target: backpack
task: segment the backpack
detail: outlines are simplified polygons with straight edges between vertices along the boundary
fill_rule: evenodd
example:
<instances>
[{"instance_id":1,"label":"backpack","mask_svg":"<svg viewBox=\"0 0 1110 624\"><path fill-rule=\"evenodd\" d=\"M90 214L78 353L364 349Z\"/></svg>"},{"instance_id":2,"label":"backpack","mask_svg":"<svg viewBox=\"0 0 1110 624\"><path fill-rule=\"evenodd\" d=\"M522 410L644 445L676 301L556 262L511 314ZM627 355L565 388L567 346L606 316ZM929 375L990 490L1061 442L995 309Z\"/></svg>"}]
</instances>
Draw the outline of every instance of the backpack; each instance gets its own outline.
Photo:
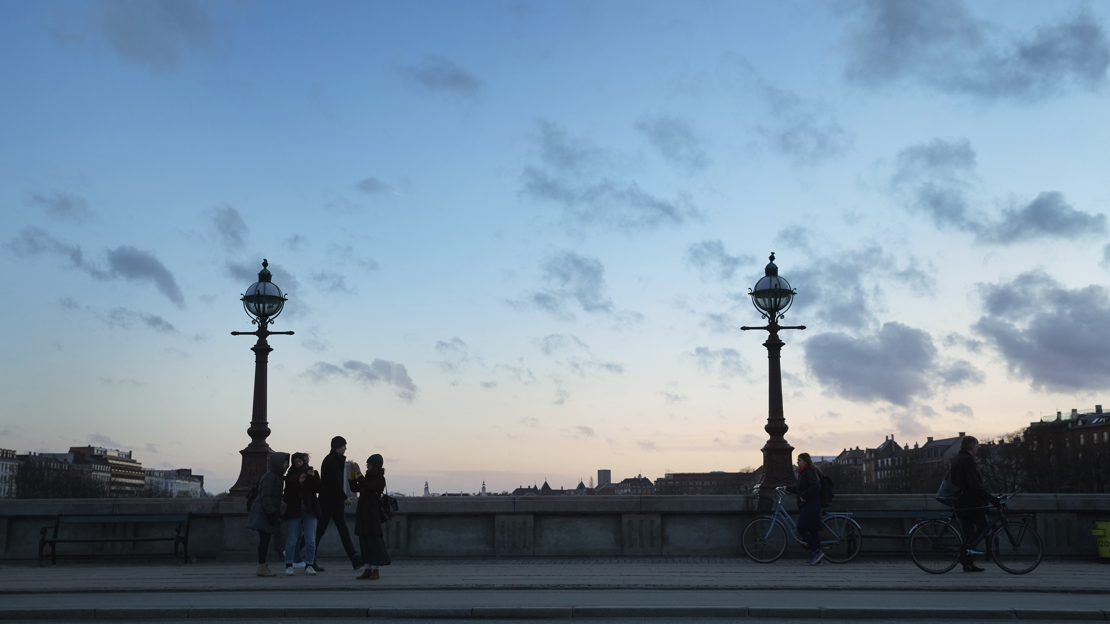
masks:
<instances>
[{"instance_id":1,"label":"backpack","mask_svg":"<svg viewBox=\"0 0 1110 624\"><path fill-rule=\"evenodd\" d=\"M384 523L390 521L394 514L398 509L398 504L395 498L383 492L380 498L380 511L381 521Z\"/></svg>"},{"instance_id":2,"label":"backpack","mask_svg":"<svg viewBox=\"0 0 1110 624\"><path fill-rule=\"evenodd\" d=\"M821 473L820 480L821 485L820 498L820 506L823 508L829 507L835 495L835 484L831 478Z\"/></svg>"}]
</instances>

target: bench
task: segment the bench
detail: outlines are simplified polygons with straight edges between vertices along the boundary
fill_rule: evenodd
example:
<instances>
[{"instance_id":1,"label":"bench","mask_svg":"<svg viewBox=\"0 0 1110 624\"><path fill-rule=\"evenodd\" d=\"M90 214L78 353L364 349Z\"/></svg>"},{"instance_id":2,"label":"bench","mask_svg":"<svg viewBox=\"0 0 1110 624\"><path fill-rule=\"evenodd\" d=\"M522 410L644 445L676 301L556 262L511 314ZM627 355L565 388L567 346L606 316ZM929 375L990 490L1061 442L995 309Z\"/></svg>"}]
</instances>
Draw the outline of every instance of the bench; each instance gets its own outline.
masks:
<instances>
[{"instance_id":1,"label":"bench","mask_svg":"<svg viewBox=\"0 0 1110 624\"><path fill-rule=\"evenodd\" d=\"M56 564L56 546L60 543L101 543L124 542L155 542L162 541L173 542L174 548L173 556L176 560L179 553L179 547L183 549L184 562L189 563L188 543L191 513L183 514L108 515L59 515L52 526L45 526L40 530L39 557L39 564L42 565L45 547L49 545L51 552L51 562ZM59 530L64 525L89 525L92 524L126 525L153 524L173 525L173 535L157 536L134 536L88 538L76 537L59 537Z\"/></svg>"}]
</instances>

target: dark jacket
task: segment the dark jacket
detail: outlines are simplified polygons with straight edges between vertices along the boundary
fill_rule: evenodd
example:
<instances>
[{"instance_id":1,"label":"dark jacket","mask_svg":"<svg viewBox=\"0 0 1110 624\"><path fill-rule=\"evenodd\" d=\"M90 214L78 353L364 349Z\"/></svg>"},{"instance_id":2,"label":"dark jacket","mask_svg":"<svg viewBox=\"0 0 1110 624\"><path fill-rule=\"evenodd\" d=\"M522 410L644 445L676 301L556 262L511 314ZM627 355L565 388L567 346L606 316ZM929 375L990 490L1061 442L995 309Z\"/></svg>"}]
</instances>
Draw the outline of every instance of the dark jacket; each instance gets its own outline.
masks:
<instances>
[{"instance_id":1,"label":"dark jacket","mask_svg":"<svg viewBox=\"0 0 1110 624\"><path fill-rule=\"evenodd\" d=\"M820 479L816 471L807 464L797 475L798 481L796 486L787 486L787 491L796 494L799 513L797 525L799 531L819 531L821 527L821 509L820 500L821 484Z\"/></svg>"},{"instance_id":2,"label":"dark jacket","mask_svg":"<svg viewBox=\"0 0 1110 624\"><path fill-rule=\"evenodd\" d=\"M380 498L386 487L386 482L384 478L384 471L377 469L365 476L359 476L350 480L351 490L359 493L356 515L355 533L357 536L370 535L383 536L380 508Z\"/></svg>"},{"instance_id":3,"label":"dark jacket","mask_svg":"<svg viewBox=\"0 0 1110 624\"><path fill-rule=\"evenodd\" d=\"M286 520L300 518L303 512L318 517L322 515L317 496L320 489L321 480L318 474L309 466L303 466L301 470L291 468L285 479L285 487L283 499L286 505L286 512L282 518ZM300 480L300 474L307 474L303 484Z\"/></svg>"},{"instance_id":4,"label":"dark jacket","mask_svg":"<svg viewBox=\"0 0 1110 624\"><path fill-rule=\"evenodd\" d=\"M985 489L975 458L969 451L961 450L958 454L952 466L949 476L949 482L961 489L960 494L956 501L955 508L962 509L980 507L990 504L997 504L998 499Z\"/></svg>"},{"instance_id":5,"label":"dark jacket","mask_svg":"<svg viewBox=\"0 0 1110 624\"><path fill-rule=\"evenodd\" d=\"M319 496L319 503L324 512L342 511L344 501L348 498L343 487L343 480L346 463L345 457L332 451L322 460L320 473L321 485Z\"/></svg>"},{"instance_id":6,"label":"dark jacket","mask_svg":"<svg viewBox=\"0 0 1110 624\"><path fill-rule=\"evenodd\" d=\"M258 531L270 533L276 533L280 527L280 508L282 500L284 482L283 478L284 464L290 455L280 452L273 452L269 458L269 469L261 478L258 485L258 493L252 507L249 511L247 519L247 528Z\"/></svg>"}]
</instances>

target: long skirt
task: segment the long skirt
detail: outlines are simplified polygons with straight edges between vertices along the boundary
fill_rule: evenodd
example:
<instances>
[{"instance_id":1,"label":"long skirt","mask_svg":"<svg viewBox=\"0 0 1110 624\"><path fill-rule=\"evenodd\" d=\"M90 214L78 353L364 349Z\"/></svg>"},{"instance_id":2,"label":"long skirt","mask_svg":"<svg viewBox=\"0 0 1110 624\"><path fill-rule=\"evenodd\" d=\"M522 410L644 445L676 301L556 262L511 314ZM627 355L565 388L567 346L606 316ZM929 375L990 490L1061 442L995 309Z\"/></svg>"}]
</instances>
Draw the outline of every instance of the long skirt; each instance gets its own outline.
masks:
<instances>
[{"instance_id":1,"label":"long skirt","mask_svg":"<svg viewBox=\"0 0 1110 624\"><path fill-rule=\"evenodd\" d=\"M375 566L386 566L391 564L391 560L385 546L383 536L379 535L361 535L359 539L360 548L363 561L366 565Z\"/></svg>"}]
</instances>

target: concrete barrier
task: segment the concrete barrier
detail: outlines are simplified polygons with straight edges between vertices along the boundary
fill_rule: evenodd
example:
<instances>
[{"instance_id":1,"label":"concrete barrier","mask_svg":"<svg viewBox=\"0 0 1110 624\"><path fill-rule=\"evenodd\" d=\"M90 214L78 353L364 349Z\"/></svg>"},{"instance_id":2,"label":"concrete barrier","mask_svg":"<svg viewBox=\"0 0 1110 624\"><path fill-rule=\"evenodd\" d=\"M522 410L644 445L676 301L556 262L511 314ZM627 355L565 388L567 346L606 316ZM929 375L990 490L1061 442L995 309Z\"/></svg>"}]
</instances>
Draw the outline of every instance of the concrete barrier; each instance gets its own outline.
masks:
<instances>
[{"instance_id":1,"label":"concrete barrier","mask_svg":"<svg viewBox=\"0 0 1110 624\"><path fill-rule=\"evenodd\" d=\"M400 557L584 557L657 556L743 556L739 532L757 514L758 500L756 496L618 496L498 497L440 497L399 499L400 511L386 527L386 543L392 555ZM246 507L242 499L214 498L210 499L130 499L0 500L0 560L36 559L39 531L59 513L100 514L193 513L189 553L200 560L247 561L253 559L258 535L245 528ZM1033 513L1048 556L1097 558L1096 541L1089 535L1096 519L1101 519L1110 507L1110 494L1026 494L1012 498L1009 507L1014 512ZM928 495L840 495L832 510L913 512L945 510ZM60 544L59 556L146 555L168 552L165 543L113 543L109 544ZM907 534L915 519L868 519L859 520L865 533ZM905 540L864 539L864 555L905 554ZM166 531L155 526L114 527L95 525L71 529L87 531L86 537L104 537L114 530L136 535ZM344 556L335 530L331 528L320 546L320 558L331 559ZM284 546L284 535L274 540L275 551ZM347 518L353 534L353 512Z\"/></svg>"}]
</instances>

